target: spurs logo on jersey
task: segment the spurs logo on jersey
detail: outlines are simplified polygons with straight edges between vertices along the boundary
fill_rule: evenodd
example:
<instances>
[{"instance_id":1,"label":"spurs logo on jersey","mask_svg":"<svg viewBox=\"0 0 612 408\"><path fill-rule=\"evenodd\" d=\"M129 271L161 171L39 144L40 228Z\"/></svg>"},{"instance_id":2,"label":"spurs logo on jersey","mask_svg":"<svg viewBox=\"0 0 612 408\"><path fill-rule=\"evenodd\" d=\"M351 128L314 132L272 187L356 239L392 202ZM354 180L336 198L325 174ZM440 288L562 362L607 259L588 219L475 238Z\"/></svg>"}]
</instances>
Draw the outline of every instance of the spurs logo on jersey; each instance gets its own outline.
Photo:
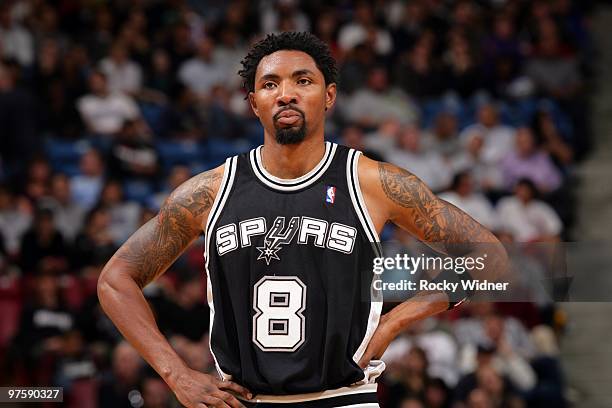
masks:
<instances>
[{"instance_id":1,"label":"spurs logo on jersey","mask_svg":"<svg viewBox=\"0 0 612 408\"><path fill-rule=\"evenodd\" d=\"M271 229L267 229L265 217L258 217L242 221L237 225L233 223L222 226L216 229L216 241L217 251L221 256L236 249L252 246L252 238L263 235L262 245L255 248L259 251L258 260L263 260L269 265L272 260L280 260L279 252L283 247L292 243L297 234L297 244L307 245L311 244L320 247L348 254L352 252L357 234L356 228L335 222L329 225L328 221L310 217L291 217L286 227L285 217L279 216L273 221Z\"/></svg>"}]
</instances>

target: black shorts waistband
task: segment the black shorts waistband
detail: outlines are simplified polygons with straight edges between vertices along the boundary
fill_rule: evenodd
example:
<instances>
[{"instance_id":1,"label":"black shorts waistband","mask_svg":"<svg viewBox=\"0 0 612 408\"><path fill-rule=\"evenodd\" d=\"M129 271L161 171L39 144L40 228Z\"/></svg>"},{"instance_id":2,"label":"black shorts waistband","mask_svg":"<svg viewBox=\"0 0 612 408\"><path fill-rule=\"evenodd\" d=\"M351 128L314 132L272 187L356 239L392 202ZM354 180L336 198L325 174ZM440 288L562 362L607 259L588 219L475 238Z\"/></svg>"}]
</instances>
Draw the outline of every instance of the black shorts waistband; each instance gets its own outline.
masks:
<instances>
[{"instance_id":1,"label":"black shorts waistband","mask_svg":"<svg viewBox=\"0 0 612 408\"><path fill-rule=\"evenodd\" d=\"M379 408L376 390L376 384L367 384L358 386L344 387L339 389L307 394L280 396L272 396L258 395L250 401L240 401L248 408L285 408L289 407L310 408L338 408L342 407L351 408Z\"/></svg>"}]
</instances>

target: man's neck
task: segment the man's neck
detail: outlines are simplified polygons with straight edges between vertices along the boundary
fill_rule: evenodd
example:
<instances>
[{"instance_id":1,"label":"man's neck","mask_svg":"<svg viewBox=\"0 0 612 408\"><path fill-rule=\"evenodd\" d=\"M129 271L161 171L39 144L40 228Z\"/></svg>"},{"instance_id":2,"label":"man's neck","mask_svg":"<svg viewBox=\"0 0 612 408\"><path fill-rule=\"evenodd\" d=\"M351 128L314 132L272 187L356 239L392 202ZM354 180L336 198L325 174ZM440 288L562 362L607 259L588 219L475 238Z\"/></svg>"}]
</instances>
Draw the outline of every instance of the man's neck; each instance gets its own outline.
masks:
<instances>
[{"instance_id":1,"label":"man's neck","mask_svg":"<svg viewBox=\"0 0 612 408\"><path fill-rule=\"evenodd\" d=\"M319 138L309 138L298 144L281 145L274 141L270 142L265 142L262 151L262 162L265 169L271 174L276 177L284 179L292 179L300 177L306 174L314 168L321 160L325 153L325 145L323 140Z\"/></svg>"}]
</instances>

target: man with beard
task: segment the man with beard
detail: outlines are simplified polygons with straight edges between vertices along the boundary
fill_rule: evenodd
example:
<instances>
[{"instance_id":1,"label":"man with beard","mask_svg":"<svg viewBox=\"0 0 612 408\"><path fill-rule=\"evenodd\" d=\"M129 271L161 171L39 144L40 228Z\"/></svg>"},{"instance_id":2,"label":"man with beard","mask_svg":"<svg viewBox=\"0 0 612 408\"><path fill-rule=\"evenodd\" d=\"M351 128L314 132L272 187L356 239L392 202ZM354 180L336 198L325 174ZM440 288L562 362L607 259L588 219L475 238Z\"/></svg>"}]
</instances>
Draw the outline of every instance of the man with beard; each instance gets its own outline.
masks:
<instances>
[{"instance_id":1,"label":"man with beard","mask_svg":"<svg viewBox=\"0 0 612 408\"><path fill-rule=\"evenodd\" d=\"M244 60L241 72L251 108L264 126L264 144L247 153L227 159L222 166L195 176L176 189L165 202L158 215L134 234L111 259L100 276L98 290L101 305L118 328L167 383L182 404L188 407L339 407L343 406L378 407L375 380L385 367L378 359L391 341L411 322L454 307L468 295L441 292L421 293L381 316L381 294L372 289L374 257L381 257L379 234L388 220L443 250L458 242L469 254L475 254L477 242L490 242L488 256L504 262L505 254L495 237L463 212L437 198L420 180L403 169L363 157L360 152L324 140L325 112L335 104L337 69L326 45L309 33L272 34L254 45ZM205 259L211 315L210 347L220 379L188 368L161 334L140 290L162 274L203 231L205 235Z\"/></svg>"}]
</instances>

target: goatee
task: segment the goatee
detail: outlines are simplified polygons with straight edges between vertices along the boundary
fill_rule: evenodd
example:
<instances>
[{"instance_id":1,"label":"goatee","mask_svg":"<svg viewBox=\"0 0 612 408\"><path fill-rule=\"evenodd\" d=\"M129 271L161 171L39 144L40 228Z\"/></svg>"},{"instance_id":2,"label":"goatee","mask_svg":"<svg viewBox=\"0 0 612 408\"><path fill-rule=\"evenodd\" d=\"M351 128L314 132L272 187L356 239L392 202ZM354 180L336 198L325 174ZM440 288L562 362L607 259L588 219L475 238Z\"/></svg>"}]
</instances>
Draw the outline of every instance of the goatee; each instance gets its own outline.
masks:
<instances>
[{"instance_id":1,"label":"goatee","mask_svg":"<svg viewBox=\"0 0 612 408\"><path fill-rule=\"evenodd\" d=\"M306 136L306 126L305 113L300 109L291 105L287 105L285 108L275 114L273 118L276 132L276 142L282 145L297 144L304 140ZM298 113L301 117L302 124L299 128L293 127L289 127L285 128L278 126L278 120L283 111L287 111L288 110L292 110Z\"/></svg>"},{"instance_id":2,"label":"goatee","mask_svg":"<svg viewBox=\"0 0 612 408\"><path fill-rule=\"evenodd\" d=\"M276 127L276 142L282 145L295 144L299 143L305 139L306 133L306 127L304 122L299 128L282 128Z\"/></svg>"}]
</instances>

